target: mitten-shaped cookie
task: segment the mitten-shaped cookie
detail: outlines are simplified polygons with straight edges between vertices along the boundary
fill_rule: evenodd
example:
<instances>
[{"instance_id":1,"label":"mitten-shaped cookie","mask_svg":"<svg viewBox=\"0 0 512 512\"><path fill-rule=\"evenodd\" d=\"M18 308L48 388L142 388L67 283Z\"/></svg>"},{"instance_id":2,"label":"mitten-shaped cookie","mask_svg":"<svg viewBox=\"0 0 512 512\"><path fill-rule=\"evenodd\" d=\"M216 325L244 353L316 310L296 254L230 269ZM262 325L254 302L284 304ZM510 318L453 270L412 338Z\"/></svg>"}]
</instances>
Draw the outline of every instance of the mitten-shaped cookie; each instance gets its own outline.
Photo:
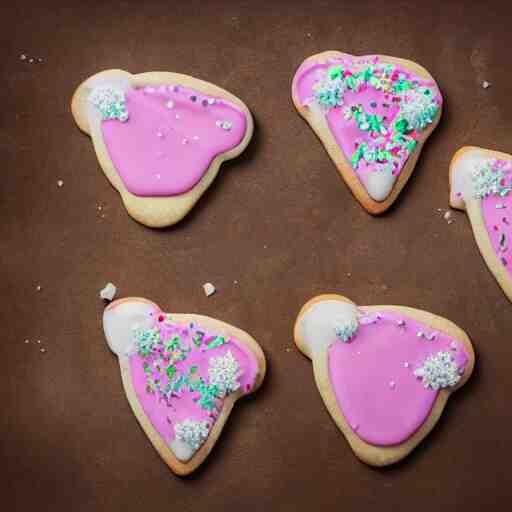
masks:
<instances>
[{"instance_id":1,"label":"mitten-shaped cookie","mask_svg":"<svg viewBox=\"0 0 512 512\"><path fill-rule=\"evenodd\" d=\"M370 214L379 214L388 209L395 200L411 175L424 143L438 124L442 108L442 98L438 87L431 75L422 67L414 62L390 56L374 55L358 57L336 51L327 51L307 58L300 66L293 79L292 96L295 107L310 125L320 139L335 165L356 198Z\"/></svg>"},{"instance_id":2,"label":"mitten-shaped cookie","mask_svg":"<svg viewBox=\"0 0 512 512\"><path fill-rule=\"evenodd\" d=\"M450 206L467 211L478 247L487 265L508 298L512 301L512 155L491 150L475 147L462 147L454 156L450 165Z\"/></svg>"},{"instance_id":3,"label":"mitten-shaped cookie","mask_svg":"<svg viewBox=\"0 0 512 512\"><path fill-rule=\"evenodd\" d=\"M134 414L155 448L172 470L179 475L189 474L203 462L217 441L234 404L242 396L252 393L260 386L265 374L266 365L263 353L256 341L247 333L226 323L204 316L192 314L169 314L162 312L156 304L142 298L125 298L112 303L104 310L103 325L108 346L118 356L125 392Z\"/></svg>"},{"instance_id":4,"label":"mitten-shaped cookie","mask_svg":"<svg viewBox=\"0 0 512 512\"><path fill-rule=\"evenodd\" d=\"M215 178L223 161L236 157L247 147L253 132L253 122L249 110L241 100L223 89L207 82L185 75L167 72L151 72L134 75L121 70L108 70L96 74L84 81L74 93L71 106L73 115L80 129L91 136L98 160L107 178L120 194L129 214L138 221L150 227L164 227L176 223L188 213Z\"/></svg>"},{"instance_id":5,"label":"mitten-shaped cookie","mask_svg":"<svg viewBox=\"0 0 512 512\"><path fill-rule=\"evenodd\" d=\"M468 336L452 322L427 312L403 306L370 306L358 307L348 299L339 295L323 295L310 300L301 310L296 321L294 333L295 342L300 351L312 360L315 380L326 407L358 458L370 465L383 466L397 462L409 454L432 429L440 417L451 393L462 386L471 375L474 365L474 352Z\"/></svg>"}]
</instances>

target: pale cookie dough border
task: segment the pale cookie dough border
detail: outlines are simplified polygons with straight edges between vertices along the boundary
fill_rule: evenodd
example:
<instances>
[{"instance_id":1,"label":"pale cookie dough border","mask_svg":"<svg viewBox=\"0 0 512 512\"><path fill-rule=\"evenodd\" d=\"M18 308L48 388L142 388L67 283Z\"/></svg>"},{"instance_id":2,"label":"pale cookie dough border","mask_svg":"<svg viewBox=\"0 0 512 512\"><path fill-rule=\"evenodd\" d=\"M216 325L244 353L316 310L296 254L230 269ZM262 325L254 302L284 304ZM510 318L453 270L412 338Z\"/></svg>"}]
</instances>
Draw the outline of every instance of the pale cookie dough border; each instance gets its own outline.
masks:
<instances>
[{"instance_id":1,"label":"pale cookie dough border","mask_svg":"<svg viewBox=\"0 0 512 512\"><path fill-rule=\"evenodd\" d=\"M459 149L454 155L450 163L449 170L450 196L450 206L453 208L463 210L467 212L477 245L482 256L490 271L509 300L512 301L512 279L507 270L502 264L496 254L490 240L485 223L481 205L482 201L478 198L457 198L452 194L454 176L457 171L460 158L470 152L474 152L478 155L485 158L492 158L512 161L512 155L501 152L473 146L466 146Z\"/></svg>"},{"instance_id":2,"label":"pale cookie dough border","mask_svg":"<svg viewBox=\"0 0 512 512\"><path fill-rule=\"evenodd\" d=\"M243 152L251 139L254 128L253 118L247 106L237 97L225 90L213 84L187 75L169 72L148 72L134 75L122 70L111 69L97 73L81 83L74 93L71 102L71 109L74 119L81 130L91 136L98 160L106 176L112 185L120 194L124 204L130 216L139 222L149 227L156 228L166 227L177 223L188 213L217 176L221 164L225 161L235 158ZM235 104L246 115L246 131L242 140L237 146L226 152L218 155L212 161L207 171L193 188L182 194L166 197L143 197L134 195L127 190L111 160L104 142L99 122L89 125L87 110L87 98L90 91L91 83L102 80L127 81L131 87L141 87L147 85L166 85L177 84L192 88L204 94L220 97Z\"/></svg>"},{"instance_id":3,"label":"pale cookie dough border","mask_svg":"<svg viewBox=\"0 0 512 512\"><path fill-rule=\"evenodd\" d=\"M295 107L301 116L306 120L318 137L335 165L339 173L346 183L357 200L370 214L377 215L386 211L394 202L412 174L424 144L439 122L442 112L442 104L432 123L421 132L418 138L416 146L403 167L400 174L387 198L381 202L372 199L359 179L350 162L344 154L342 149L337 143L329 128L324 116L315 116L308 107L301 104L300 98L295 95L298 72L306 66L317 63L325 63L328 59L350 57L358 59L367 57L371 55L356 56L337 51L326 51L309 57L302 62L295 73L292 85L292 99ZM415 62L395 57L383 55L376 55L382 62L399 65L425 79L437 83L427 70Z\"/></svg>"},{"instance_id":4,"label":"pale cookie dough border","mask_svg":"<svg viewBox=\"0 0 512 512\"><path fill-rule=\"evenodd\" d=\"M251 394L259 388L265 376L266 370L266 360L260 345L245 331L226 323L206 316L194 314L179 314L171 313L172 318L178 323L196 323L206 330L211 330L217 334L235 338L249 350L257 360L258 370L254 384L250 391L245 393L241 389L227 396L224 401L223 407L204 443L187 462L180 461L158 433L146 415L133 388L130 370L129 357L124 355L118 356L124 390L133 412L142 428L158 453L175 474L182 476L190 474L202 464L216 443L235 403L240 397ZM114 308L122 303L131 301L144 302L151 305L160 310L158 305L144 298L131 297L114 301L104 311Z\"/></svg>"},{"instance_id":5,"label":"pale cookie dough border","mask_svg":"<svg viewBox=\"0 0 512 512\"><path fill-rule=\"evenodd\" d=\"M467 334L460 328L449 320L425 311L403 306L386 305L378 306L364 306L370 312L377 312L385 310L392 311L406 315L436 330L441 331L462 342L468 355L468 361L461 379L453 388L440 390L429 415L420 428L409 438L404 442L395 446L382 447L369 444L361 439L351 428L345 419L339 406L329 378L328 359L328 347L323 348L313 359L307 344L300 337L300 323L303 316L313 304L328 300L335 300L346 303L355 304L348 299L338 294L327 294L315 297L306 303L299 312L294 328L294 337L295 343L300 351L312 360L315 380L324 403L339 429L341 430L355 454L361 461L373 466L385 466L398 462L409 454L433 429L440 417L451 393L463 386L472 374L474 368L475 356L472 344Z\"/></svg>"}]
</instances>

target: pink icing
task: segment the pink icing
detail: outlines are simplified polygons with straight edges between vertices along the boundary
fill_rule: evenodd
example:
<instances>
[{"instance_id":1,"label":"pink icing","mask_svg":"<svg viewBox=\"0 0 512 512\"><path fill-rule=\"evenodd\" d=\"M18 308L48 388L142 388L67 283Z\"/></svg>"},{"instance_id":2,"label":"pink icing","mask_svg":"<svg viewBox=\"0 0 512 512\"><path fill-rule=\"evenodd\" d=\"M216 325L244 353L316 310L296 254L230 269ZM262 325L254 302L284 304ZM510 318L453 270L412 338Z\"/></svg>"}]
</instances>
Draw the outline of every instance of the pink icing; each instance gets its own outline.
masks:
<instances>
[{"instance_id":1,"label":"pink icing","mask_svg":"<svg viewBox=\"0 0 512 512\"><path fill-rule=\"evenodd\" d=\"M392 94L367 86L360 91L347 90L343 95L344 105L328 109L325 114L329 128L337 143L341 148L349 163L354 152L361 143L366 143L372 139L369 132L362 132L353 120L347 120L344 116L344 108L362 104L366 112L385 117L384 124L388 129L392 124L399 111L399 103L395 101ZM348 55L343 58L333 58L324 63L304 63L298 70L293 81L293 88L294 94L299 100L302 105L309 106L314 100L313 85L322 79L328 69L334 65L341 65L345 68L364 63L370 63L375 64L381 62L378 56L353 57ZM396 66L396 75L403 74L407 80L415 81L420 86L427 86L433 91L435 99L438 105L442 105L442 98L436 82L424 80L401 66ZM354 171L362 183L366 186L369 174L377 170L376 164L361 160L358 166ZM407 152L397 155L392 174L398 177L409 156ZM385 138L387 142L391 140L392 133L390 129ZM419 134L414 130L410 135L416 140Z\"/></svg>"},{"instance_id":2,"label":"pink icing","mask_svg":"<svg viewBox=\"0 0 512 512\"><path fill-rule=\"evenodd\" d=\"M490 195L481 200L481 205L483 217L488 235L495 253L502 265L506 267L508 274L512 276L512 242L512 192L504 196ZM506 207L504 208L496 208L496 205Z\"/></svg>"},{"instance_id":3,"label":"pink icing","mask_svg":"<svg viewBox=\"0 0 512 512\"><path fill-rule=\"evenodd\" d=\"M187 192L201 179L216 156L237 146L245 136L247 123L246 116L237 106L225 100L205 95L192 89L179 86L155 86L127 90L125 96L129 119L125 123L114 119L102 121L101 128L108 153L127 190L138 196L171 196ZM231 122L231 128L226 130L217 125L218 120Z\"/></svg>"},{"instance_id":4,"label":"pink icing","mask_svg":"<svg viewBox=\"0 0 512 512\"><path fill-rule=\"evenodd\" d=\"M369 323L360 323L357 333L349 343L336 342L331 345L328 352L329 375L337 401L347 422L360 438L373 445L385 446L398 444L406 440L423 424L431 410L439 391L425 388L423 382L412 373L424 363L427 357L440 351L449 351L461 372L469 359L462 343L439 331L435 331L412 319L394 312L383 311ZM437 334L432 341L416 335L420 331L428 335ZM398 325L400 320L406 323L402 326Z\"/></svg>"},{"instance_id":5,"label":"pink icing","mask_svg":"<svg viewBox=\"0 0 512 512\"><path fill-rule=\"evenodd\" d=\"M198 392L191 391L185 387L176 395L172 396L168 402L160 398L158 392L148 390L146 375L143 367L145 359L138 352L129 357L132 383L139 402L151 423L163 439L169 444L175 437L174 425L187 419L198 421L209 421L210 427L214 424L222 407L224 400L220 398L216 400L216 409L209 411L200 407L194 400L200 397ZM239 365L242 375L237 379L244 394L251 390L255 382L258 371L258 364L253 354L240 342L234 338L227 338L225 344L205 351L205 345L216 337L195 324L186 325L174 324L159 324L157 320L154 325L159 328L163 340L168 340L177 335L181 336L181 346L192 348L186 359L175 363L177 374L187 374L193 366L197 367L196 375L208 383L208 368L210 358L224 356L229 350ZM205 333L203 345L199 349L193 342L194 336L200 331ZM163 387L168 381L165 376L161 383ZM162 313L156 310L155 319Z\"/></svg>"}]
</instances>

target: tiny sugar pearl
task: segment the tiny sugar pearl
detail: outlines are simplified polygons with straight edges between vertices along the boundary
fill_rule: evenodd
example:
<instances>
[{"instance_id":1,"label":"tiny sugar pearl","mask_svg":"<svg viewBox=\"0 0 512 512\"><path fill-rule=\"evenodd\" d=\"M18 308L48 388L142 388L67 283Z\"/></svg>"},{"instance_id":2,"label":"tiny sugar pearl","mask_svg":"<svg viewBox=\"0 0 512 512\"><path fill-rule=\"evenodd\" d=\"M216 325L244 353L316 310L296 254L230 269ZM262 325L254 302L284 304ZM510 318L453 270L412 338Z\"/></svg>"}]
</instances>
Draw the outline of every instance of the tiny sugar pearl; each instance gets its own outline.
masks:
<instances>
[{"instance_id":1,"label":"tiny sugar pearl","mask_svg":"<svg viewBox=\"0 0 512 512\"><path fill-rule=\"evenodd\" d=\"M178 114L176 114L175 117L178 121L180 119L180 115Z\"/></svg>"},{"instance_id":2,"label":"tiny sugar pearl","mask_svg":"<svg viewBox=\"0 0 512 512\"><path fill-rule=\"evenodd\" d=\"M212 295L216 292L216 290L215 286L211 283L208 282L203 285L204 292L207 297L211 296Z\"/></svg>"},{"instance_id":3,"label":"tiny sugar pearl","mask_svg":"<svg viewBox=\"0 0 512 512\"><path fill-rule=\"evenodd\" d=\"M166 106L169 110L170 109L174 108L174 104L175 105L173 100L169 100L166 104Z\"/></svg>"},{"instance_id":4,"label":"tiny sugar pearl","mask_svg":"<svg viewBox=\"0 0 512 512\"><path fill-rule=\"evenodd\" d=\"M198 139L199 141L199 138L196 134L194 137L193 135L193 140L197 141Z\"/></svg>"},{"instance_id":5,"label":"tiny sugar pearl","mask_svg":"<svg viewBox=\"0 0 512 512\"><path fill-rule=\"evenodd\" d=\"M395 381L390 381L389 385L391 389L393 389L397 386L396 385Z\"/></svg>"},{"instance_id":6,"label":"tiny sugar pearl","mask_svg":"<svg viewBox=\"0 0 512 512\"><path fill-rule=\"evenodd\" d=\"M60 189L62 187L64 183L63 180L59 180L57 181L57 185Z\"/></svg>"},{"instance_id":7,"label":"tiny sugar pearl","mask_svg":"<svg viewBox=\"0 0 512 512\"><path fill-rule=\"evenodd\" d=\"M211 98L210 97L207 101L209 105L214 105L216 101L215 99Z\"/></svg>"},{"instance_id":8,"label":"tiny sugar pearl","mask_svg":"<svg viewBox=\"0 0 512 512\"><path fill-rule=\"evenodd\" d=\"M406 368L409 368L409 362L404 362L403 366Z\"/></svg>"},{"instance_id":9,"label":"tiny sugar pearl","mask_svg":"<svg viewBox=\"0 0 512 512\"><path fill-rule=\"evenodd\" d=\"M157 137L162 138L164 137L164 134L161 132L157 132Z\"/></svg>"}]
</instances>

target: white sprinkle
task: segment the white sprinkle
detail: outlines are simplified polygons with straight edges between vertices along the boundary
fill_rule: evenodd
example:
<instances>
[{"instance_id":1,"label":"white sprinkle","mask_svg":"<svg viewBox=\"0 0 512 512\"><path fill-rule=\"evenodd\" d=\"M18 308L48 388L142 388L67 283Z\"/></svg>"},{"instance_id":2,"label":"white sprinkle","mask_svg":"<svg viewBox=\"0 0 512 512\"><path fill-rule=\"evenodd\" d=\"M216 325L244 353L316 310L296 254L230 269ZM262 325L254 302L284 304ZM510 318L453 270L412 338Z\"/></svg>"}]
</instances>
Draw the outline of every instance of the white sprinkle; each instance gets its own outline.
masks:
<instances>
[{"instance_id":1,"label":"white sprinkle","mask_svg":"<svg viewBox=\"0 0 512 512\"><path fill-rule=\"evenodd\" d=\"M59 180L57 181L57 185L60 189L62 187L64 183L63 180Z\"/></svg>"},{"instance_id":2,"label":"white sprinkle","mask_svg":"<svg viewBox=\"0 0 512 512\"><path fill-rule=\"evenodd\" d=\"M502 203L497 203L495 206L496 209L502 209L506 208L506 205Z\"/></svg>"},{"instance_id":3,"label":"white sprinkle","mask_svg":"<svg viewBox=\"0 0 512 512\"><path fill-rule=\"evenodd\" d=\"M426 334L425 336L427 340L431 341L433 340L437 337L437 333L436 332L432 332L434 333Z\"/></svg>"},{"instance_id":4,"label":"white sprinkle","mask_svg":"<svg viewBox=\"0 0 512 512\"><path fill-rule=\"evenodd\" d=\"M405 321L401 319L399 320L397 320L397 324L400 328L401 327L405 326Z\"/></svg>"},{"instance_id":5,"label":"white sprinkle","mask_svg":"<svg viewBox=\"0 0 512 512\"><path fill-rule=\"evenodd\" d=\"M424 333L422 331L418 331L417 333L417 337L424 337Z\"/></svg>"},{"instance_id":6,"label":"white sprinkle","mask_svg":"<svg viewBox=\"0 0 512 512\"><path fill-rule=\"evenodd\" d=\"M216 290L215 286L211 283L207 282L208 283L203 284L203 287L205 295L208 297L212 295L216 292Z\"/></svg>"},{"instance_id":7,"label":"white sprinkle","mask_svg":"<svg viewBox=\"0 0 512 512\"><path fill-rule=\"evenodd\" d=\"M396 385L395 381L390 381L389 385L391 389L394 389Z\"/></svg>"},{"instance_id":8,"label":"white sprinkle","mask_svg":"<svg viewBox=\"0 0 512 512\"><path fill-rule=\"evenodd\" d=\"M157 132L157 137L162 138L164 137L164 134L161 132Z\"/></svg>"},{"instance_id":9,"label":"white sprinkle","mask_svg":"<svg viewBox=\"0 0 512 512\"><path fill-rule=\"evenodd\" d=\"M450 344L450 348L453 350L456 350L457 348L457 343L454 341L453 340Z\"/></svg>"},{"instance_id":10,"label":"white sprinkle","mask_svg":"<svg viewBox=\"0 0 512 512\"><path fill-rule=\"evenodd\" d=\"M169 110L170 109L174 108L174 104L175 105L173 100L169 100L168 102L167 100L166 106Z\"/></svg>"},{"instance_id":11,"label":"white sprinkle","mask_svg":"<svg viewBox=\"0 0 512 512\"><path fill-rule=\"evenodd\" d=\"M209 98L207 101L209 105L214 105L216 102L217 101L213 98Z\"/></svg>"},{"instance_id":12,"label":"white sprinkle","mask_svg":"<svg viewBox=\"0 0 512 512\"><path fill-rule=\"evenodd\" d=\"M359 351L357 351L356 354L359 355L362 353Z\"/></svg>"},{"instance_id":13,"label":"white sprinkle","mask_svg":"<svg viewBox=\"0 0 512 512\"><path fill-rule=\"evenodd\" d=\"M156 179L160 180L161 178L161 174L158 173L155 175Z\"/></svg>"},{"instance_id":14,"label":"white sprinkle","mask_svg":"<svg viewBox=\"0 0 512 512\"><path fill-rule=\"evenodd\" d=\"M176 114L175 117L178 121L180 119L180 115L178 114Z\"/></svg>"},{"instance_id":15,"label":"white sprinkle","mask_svg":"<svg viewBox=\"0 0 512 512\"><path fill-rule=\"evenodd\" d=\"M487 81L484 80L482 83L482 88L486 89L490 87L491 85L491 83Z\"/></svg>"},{"instance_id":16,"label":"white sprinkle","mask_svg":"<svg viewBox=\"0 0 512 512\"><path fill-rule=\"evenodd\" d=\"M405 361L403 365L405 368L409 368L410 364L409 366L409 362L406 361L406 363Z\"/></svg>"},{"instance_id":17,"label":"white sprinkle","mask_svg":"<svg viewBox=\"0 0 512 512\"><path fill-rule=\"evenodd\" d=\"M42 286L41 285L37 285L36 287L36 291L38 291L38 292L42 290Z\"/></svg>"},{"instance_id":18,"label":"white sprinkle","mask_svg":"<svg viewBox=\"0 0 512 512\"><path fill-rule=\"evenodd\" d=\"M21 54L20 56L20 60L25 61L27 58L28 57L24 54Z\"/></svg>"},{"instance_id":19,"label":"white sprinkle","mask_svg":"<svg viewBox=\"0 0 512 512\"><path fill-rule=\"evenodd\" d=\"M102 206L100 205L98 205L97 209L99 210L97 211L102 211Z\"/></svg>"},{"instance_id":20,"label":"white sprinkle","mask_svg":"<svg viewBox=\"0 0 512 512\"><path fill-rule=\"evenodd\" d=\"M184 138L182 141L183 146L184 145L189 143L187 142L189 142L187 138Z\"/></svg>"},{"instance_id":21,"label":"white sprinkle","mask_svg":"<svg viewBox=\"0 0 512 512\"><path fill-rule=\"evenodd\" d=\"M29 61L29 63L34 63L34 59L32 58L30 58Z\"/></svg>"},{"instance_id":22,"label":"white sprinkle","mask_svg":"<svg viewBox=\"0 0 512 512\"><path fill-rule=\"evenodd\" d=\"M37 59L39 63L42 63L43 61L43 59L41 58L39 58Z\"/></svg>"},{"instance_id":23,"label":"white sprinkle","mask_svg":"<svg viewBox=\"0 0 512 512\"><path fill-rule=\"evenodd\" d=\"M109 282L100 292L100 298L110 301L112 301L115 296L117 292L117 288L113 284Z\"/></svg>"},{"instance_id":24,"label":"white sprinkle","mask_svg":"<svg viewBox=\"0 0 512 512\"><path fill-rule=\"evenodd\" d=\"M39 339L37 340L36 341L37 344L41 344L41 340Z\"/></svg>"},{"instance_id":25,"label":"white sprinkle","mask_svg":"<svg viewBox=\"0 0 512 512\"><path fill-rule=\"evenodd\" d=\"M193 140L197 141L198 139L199 141L199 137L196 135L194 135L193 138Z\"/></svg>"}]
</instances>

